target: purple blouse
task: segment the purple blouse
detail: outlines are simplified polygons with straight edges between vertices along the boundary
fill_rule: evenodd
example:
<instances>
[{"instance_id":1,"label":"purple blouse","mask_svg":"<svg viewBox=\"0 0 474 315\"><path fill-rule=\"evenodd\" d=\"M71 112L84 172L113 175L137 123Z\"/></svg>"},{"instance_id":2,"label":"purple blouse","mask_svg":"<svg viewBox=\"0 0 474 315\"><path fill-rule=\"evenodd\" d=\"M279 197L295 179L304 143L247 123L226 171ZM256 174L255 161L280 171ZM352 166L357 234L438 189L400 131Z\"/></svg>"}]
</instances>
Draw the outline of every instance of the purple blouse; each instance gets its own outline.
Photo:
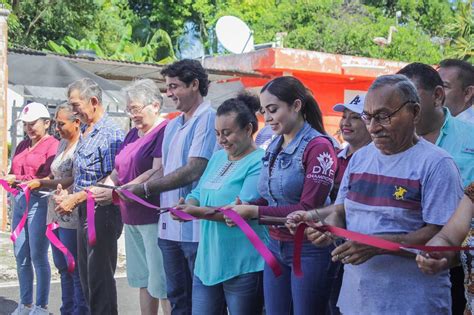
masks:
<instances>
[{"instance_id":1,"label":"purple blouse","mask_svg":"<svg viewBox=\"0 0 474 315\"><path fill-rule=\"evenodd\" d=\"M120 151L116 156L115 161L115 168L118 175L119 185L123 185L131 181L143 173L152 168L153 158L162 158L162 144L165 128L168 122L166 119L151 131L151 132L140 138L138 135L138 129L134 128L129 131L125 138ZM159 217L156 211L141 205L135 202L126 202L120 199L120 206L123 223L131 225L140 225L158 223ZM156 195L151 197L146 201L159 206L160 196Z\"/></svg>"}]
</instances>

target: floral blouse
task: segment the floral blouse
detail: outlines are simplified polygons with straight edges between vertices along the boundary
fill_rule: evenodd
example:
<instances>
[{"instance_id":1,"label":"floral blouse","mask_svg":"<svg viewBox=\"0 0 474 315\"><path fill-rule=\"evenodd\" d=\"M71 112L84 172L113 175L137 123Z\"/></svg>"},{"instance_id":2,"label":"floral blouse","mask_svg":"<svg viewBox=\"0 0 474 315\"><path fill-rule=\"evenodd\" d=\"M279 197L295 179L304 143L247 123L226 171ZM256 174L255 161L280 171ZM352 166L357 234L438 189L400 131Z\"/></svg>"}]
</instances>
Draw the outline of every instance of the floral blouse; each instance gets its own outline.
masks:
<instances>
[{"instance_id":1,"label":"floral blouse","mask_svg":"<svg viewBox=\"0 0 474 315\"><path fill-rule=\"evenodd\" d=\"M51 165L51 173L55 179L60 179L74 176L72 173L74 152L77 145L77 143L70 148L67 152L64 152L68 144L66 140L61 140L58 149L56 156ZM55 210L56 205L52 197L50 197L48 203L48 207L47 224L54 222L57 222L59 226L63 228L76 229L78 222L78 214L77 209L74 209L71 214L62 215L58 214ZM69 188L69 192L71 193L71 189Z\"/></svg>"},{"instance_id":2,"label":"floral blouse","mask_svg":"<svg viewBox=\"0 0 474 315\"><path fill-rule=\"evenodd\" d=\"M466 300L467 300L466 306L466 310L473 314L474 306L474 284L473 259L474 251L465 250L461 252L461 262L464 270L465 280L464 280ZM471 228L469 233L461 246L465 246L474 247L474 217L471 221ZM474 182L465 188L465 195L469 197L473 203L474 201Z\"/></svg>"}]
</instances>

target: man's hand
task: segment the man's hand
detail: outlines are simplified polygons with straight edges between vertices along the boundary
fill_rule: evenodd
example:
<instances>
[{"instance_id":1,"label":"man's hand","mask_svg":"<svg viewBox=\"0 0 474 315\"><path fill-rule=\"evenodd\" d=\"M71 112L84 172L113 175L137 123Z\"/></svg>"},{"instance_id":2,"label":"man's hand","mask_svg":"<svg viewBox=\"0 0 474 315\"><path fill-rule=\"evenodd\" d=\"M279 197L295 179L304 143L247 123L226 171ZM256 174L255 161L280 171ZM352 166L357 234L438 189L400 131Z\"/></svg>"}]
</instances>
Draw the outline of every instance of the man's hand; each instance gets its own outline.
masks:
<instances>
[{"instance_id":1,"label":"man's hand","mask_svg":"<svg viewBox=\"0 0 474 315\"><path fill-rule=\"evenodd\" d=\"M416 261L419 268L422 272L429 275L433 275L450 268L447 258L442 256L440 253L432 252L425 256L419 255L416 256Z\"/></svg>"},{"instance_id":2,"label":"man's hand","mask_svg":"<svg viewBox=\"0 0 474 315\"><path fill-rule=\"evenodd\" d=\"M381 252L378 248L366 245L351 241L346 241L341 245L334 249L331 254L333 262L340 261L345 264L350 264L357 265L361 264L365 262L374 256L380 254Z\"/></svg>"},{"instance_id":3,"label":"man's hand","mask_svg":"<svg viewBox=\"0 0 474 315\"><path fill-rule=\"evenodd\" d=\"M112 193L112 189L97 187L91 187L88 189L92 192L95 202L102 206L108 205L112 203L112 198L113 200Z\"/></svg>"},{"instance_id":4,"label":"man's hand","mask_svg":"<svg viewBox=\"0 0 474 315\"><path fill-rule=\"evenodd\" d=\"M31 180L27 182L26 183L27 187L31 190L39 189L42 185L39 179L34 179L32 180Z\"/></svg>"},{"instance_id":5,"label":"man's hand","mask_svg":"<svg viewBox=\"0 0 474 315\"><path fill-rule=\"evenodd\" d=\"M330 233L326 232L326 233L321 232L314 228L310 226L305 229L305 233L307 238L313 245L320 246L328 246L334 242L334 238L333 237ZM318 222L313 225L317 226L321 226L322 224Z\"/></svg>"},{"instance_id":6,"label":"man's hand","mask_svg":"<svg viewBox=\"0 0 474 315\"><path fill-rule=\"evenodd\" d=\"M133 201L131 200L124 195L121 191L121 190L125 190L125 189L131 192L135 195L141 198L144 198L145 194L144 189L144 184L142 183L138 184L127 184L120 187L120 189L116 190L116 191L121 199L128 202L129 202Z\"/></svg>"}]
</instances>

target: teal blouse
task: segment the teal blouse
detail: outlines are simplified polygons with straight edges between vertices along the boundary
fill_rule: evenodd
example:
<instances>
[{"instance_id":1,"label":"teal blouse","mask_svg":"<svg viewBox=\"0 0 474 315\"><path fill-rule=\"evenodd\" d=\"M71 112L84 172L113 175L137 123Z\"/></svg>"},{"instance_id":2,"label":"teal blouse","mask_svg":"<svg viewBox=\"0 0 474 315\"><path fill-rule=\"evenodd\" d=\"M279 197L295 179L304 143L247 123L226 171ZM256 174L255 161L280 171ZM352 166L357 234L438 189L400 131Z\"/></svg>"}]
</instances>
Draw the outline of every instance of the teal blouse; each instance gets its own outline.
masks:
<instances>
[{"instance_id":1,"label":"teal blouse","mask_svg":"<svg viewBox=\"0 0 474 315\"><path fill-rule=\"evenodd\" d=\"M200 227L201 231L194 272L204 285L214 285L243 274L262 271L264 266L264 261L243 233L238 227L228 227L225 223L206 220L200 220ZM222 206L234 203L237 196L243 201L252 201L260 197L257 191L257 183L261 167L261 160L264 154L263 149L258 149L237 161L228 160L227 153L222 149L213 154L196 188L187 196L187 200L192 198L199 201L200 206ZM249 220L249 224L265 243L269 240L266 227L258 225L257 220Z\"/></svg>"}]
</instances>

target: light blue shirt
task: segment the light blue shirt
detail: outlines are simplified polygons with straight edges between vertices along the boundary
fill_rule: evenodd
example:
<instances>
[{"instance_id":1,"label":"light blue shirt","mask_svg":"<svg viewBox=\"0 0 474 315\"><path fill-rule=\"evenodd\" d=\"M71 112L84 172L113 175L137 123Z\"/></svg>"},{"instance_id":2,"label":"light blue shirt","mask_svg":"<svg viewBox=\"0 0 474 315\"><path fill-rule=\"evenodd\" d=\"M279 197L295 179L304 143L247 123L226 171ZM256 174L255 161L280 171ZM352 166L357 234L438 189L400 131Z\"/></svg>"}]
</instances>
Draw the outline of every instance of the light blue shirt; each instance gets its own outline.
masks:
<instances>
[{"instance_id":1,"label":"light blue shirt","mask_svg":"<svg viewBox=\"0 0 474 315\"><path fill-rule=\"evenodd\" d=\"M184 123L184 113L169 122L165 130L162 146L163 153L162 158L164 176L169 174L182 167L188 163L189 158L194 157L203 158L209 161L216 147L215 124L215 112L211 107L210 102L204 102L198 108L191 118ZM173 220L168 213L160 215L159 230L159 238L175 241L190 242L198 242L199 238L199 221L192 221L184 223ZM186 197L196 185L197 181L191 184L169 191L161 193L160 198L160 203L161 207L170 207L175 206L178 202L180 197Z\"/></svg>"},{"instance_id":2,"label":"light blue shirt","mask_svg":"<svg viewBox=\"0 0 474 315\"><path fill-rule=\"evenodd\" d=\"M229 227L223 222L200 220L201 226L201 232L195 265L194 273L201 280L203 284L208 286L217 284L240 275L263 270L264 260L239 228ZM263 149L258 149L237 161L229 161L226 152L222 150L216 152L212 157L197 187L186 198L198 200L201 206L223 206L233 203L237 196L243 201L252 201L260 197L257 191L257 183L261 167L261 160L264 153ZM249 224L262 240L267 241L268 237L266 227L258 225L258 220L250 220Z\"/></svg>"},{"instance_id":3,"label":"light blue shirt","mask_svg":"<svg viewBox=\"0 0 474 315\"><path fill-rule=\"evenodd\" d=\"M470 123L474 123L474 106L472 106L462 112L456 116L456 118L461 120L466 121Z\"/></svg>"},{"instance_id":4,"label":"light blue shirt","mask_svg":"<svg viewBox=\"0 0 474 315\"><path fill-rule=\"evenodd\" d=\"M471 123L464 121L452 116L447 108L444 108L445 117L445 121L441 129L440 134L435 144L449 153L453 158L460 171L464 187L465 187L474 181L474 123Z\"/></svg>"}]
</instances>

